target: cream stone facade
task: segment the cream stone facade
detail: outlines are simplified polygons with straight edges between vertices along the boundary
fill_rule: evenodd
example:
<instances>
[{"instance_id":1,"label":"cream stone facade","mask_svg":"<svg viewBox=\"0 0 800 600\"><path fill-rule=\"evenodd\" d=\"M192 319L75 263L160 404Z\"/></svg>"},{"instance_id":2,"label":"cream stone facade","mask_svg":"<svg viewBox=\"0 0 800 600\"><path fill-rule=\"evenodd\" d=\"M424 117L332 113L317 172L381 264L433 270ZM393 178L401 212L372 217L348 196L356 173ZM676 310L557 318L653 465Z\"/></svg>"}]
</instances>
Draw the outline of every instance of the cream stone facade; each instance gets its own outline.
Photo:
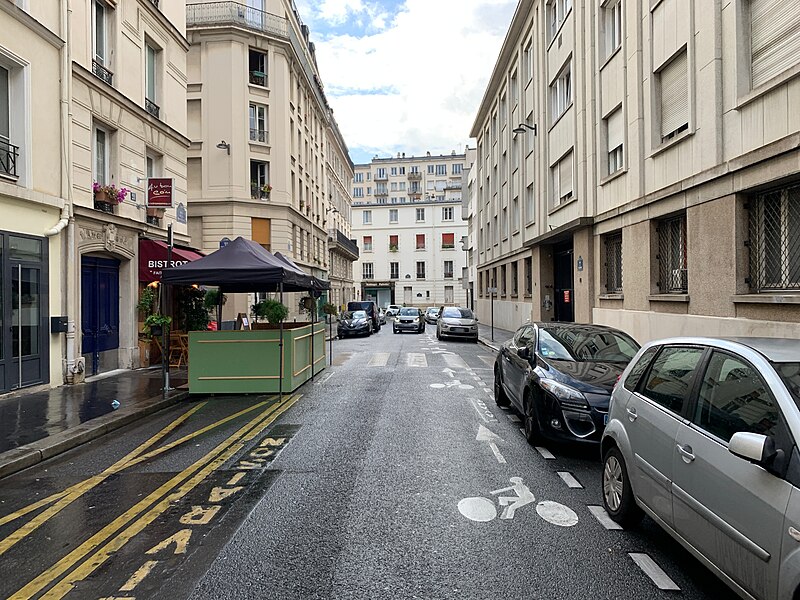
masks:
<instances>
[{"instance_id":1,"label":"cream stone facade","mask_svg":"<svg viewBox=\"0 0 800 600\"><path fill-rule=\"evenodd\" d=\"M800 43L784 29L800 17L800 5L762 0L743 0L705 5L668 0L644 3L621 0L588 2L521 0L471 131L478 143L477 191L473 225L478 232L478 313L484 318L490 302L488 287L497 287L502 326L513 329L527 320L572 320L610 324L630 332L641 342L672 334L800 336L800 149L800 117L794 108L800 100Z\"/></svg>"},{"instance_id":2,"label":"cream stone facade","mask_svg":"<svg viewBox=\"0 0 800 600\"><path fill-rule=\"evenodd\" d=\"M258 242L270 251L283 253L308 272L333 283L329 298L341 303L352 288L352 262L357 256L357 249L349 246L350 200L349 186L354 170L345 144L324 93L307 27L303 24L292 3L285 0L251 0L247 3L196 1L186 6L190 44L188 112L190 140L189 171L191 213L189 229L194 244L205 251L215 251L224 238L246 237ZM249 313L254 297L238 293L229 298L222 318L233 319L239 312ZM297 316L298 297L289 294L284 302L291 309L290 319Z\"/></svg>"},{"instance_id":3,"label":"cream stone facade","mask_svg":"<svg viewBox=\"0 0 800 600\"><path fill-rule=\"evenodd\" d=\"M393 303L420 307L448 305L466 306L467 296L460 277L467 260L460 241L468 232L468 223L462 217L463 176L466 156L453 152L452 154L417 157L375 158L368 164L356 165L353 183L353 235L360 250L360 258L355 267L356 299L373 299L381 308Z\"/></svg>"}]
</instances>

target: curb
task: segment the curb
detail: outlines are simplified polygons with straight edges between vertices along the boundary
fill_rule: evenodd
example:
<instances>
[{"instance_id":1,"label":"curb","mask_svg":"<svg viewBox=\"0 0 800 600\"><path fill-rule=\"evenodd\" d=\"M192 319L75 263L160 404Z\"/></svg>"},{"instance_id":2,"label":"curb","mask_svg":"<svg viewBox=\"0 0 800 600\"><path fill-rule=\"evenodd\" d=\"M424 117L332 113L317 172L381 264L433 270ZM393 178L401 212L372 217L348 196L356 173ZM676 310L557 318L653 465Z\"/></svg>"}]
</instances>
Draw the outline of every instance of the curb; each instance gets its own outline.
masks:
<instances>
[{"instance_id":1,"label":"curb","mask_svg":"<svg viewBox=\"0 0 800 600\"><path fill-rule=\"evenodd\" d=\"M479 336L478 341L482 344L486 346L496 352L500 351L499 350L499 346L497 341L493 342L486 338Z\"/></svg>"},{"instance_id":2,"label":"curb","mask_svg":"<svg viewBox=\"0 0 800 600\"><path fill-rule=\"evenodd\" d=\"M184 400L189 396L189 391L179 391L165 398L158 396L148 399L134 407L124 408L96 418L72 428L0 454L0 479L8 476L88 442Z\"/></svg>"}]
</instances>

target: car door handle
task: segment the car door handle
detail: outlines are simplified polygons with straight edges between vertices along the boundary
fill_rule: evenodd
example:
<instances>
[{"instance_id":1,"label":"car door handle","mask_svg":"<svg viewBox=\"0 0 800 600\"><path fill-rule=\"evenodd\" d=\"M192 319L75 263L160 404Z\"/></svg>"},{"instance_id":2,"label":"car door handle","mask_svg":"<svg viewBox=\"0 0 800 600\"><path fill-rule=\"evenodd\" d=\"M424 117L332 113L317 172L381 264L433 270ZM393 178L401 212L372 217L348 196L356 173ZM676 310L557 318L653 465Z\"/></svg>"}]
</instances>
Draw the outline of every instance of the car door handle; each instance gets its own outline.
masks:
<instances>
[{"instance_id":1,"label":"car door handle","mask_svg":"<svg viewBox=\"0 0 800 600\"><path fill-rule=\"evenodd\" d=\"M677 444L676 447L679 453L687 464L695 460L695 456L692 452L692 448L688 445L684 446Z\"/></svg>"},{"instance_id":2,"label":"car door handle","mask_svg":"<svg viewBox=\"0 0 800 600\"><path fill-rule=\"evenodd\" d=\"M634 422L637 418L638 417L637 413L635 409L627 408L626 411L628 415L629 421Z\"/></svg>"}]
</instances>

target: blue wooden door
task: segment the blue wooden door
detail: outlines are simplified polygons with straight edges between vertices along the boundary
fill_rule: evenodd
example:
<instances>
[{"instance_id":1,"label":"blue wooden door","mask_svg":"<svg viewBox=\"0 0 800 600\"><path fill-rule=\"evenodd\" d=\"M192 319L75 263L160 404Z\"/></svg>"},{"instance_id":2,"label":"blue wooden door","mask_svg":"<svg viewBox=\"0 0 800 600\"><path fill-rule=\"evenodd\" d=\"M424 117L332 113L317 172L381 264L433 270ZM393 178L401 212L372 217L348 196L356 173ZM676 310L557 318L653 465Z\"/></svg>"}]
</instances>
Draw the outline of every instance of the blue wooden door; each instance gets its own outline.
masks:
<instances>
[{"instance_id":1,"label":"blue wooden door","mask_svg":"<svg viewBox=\"0 0 800 600\"><path fill-rule=\"evenodd\" d=\"M91 373L95 374L99 371L100 353L118 348L119 344L119 260L88 257L83 257L81 262L82 318L82 350L84 355L91 355Z\"/></svg>"}]
</instances>

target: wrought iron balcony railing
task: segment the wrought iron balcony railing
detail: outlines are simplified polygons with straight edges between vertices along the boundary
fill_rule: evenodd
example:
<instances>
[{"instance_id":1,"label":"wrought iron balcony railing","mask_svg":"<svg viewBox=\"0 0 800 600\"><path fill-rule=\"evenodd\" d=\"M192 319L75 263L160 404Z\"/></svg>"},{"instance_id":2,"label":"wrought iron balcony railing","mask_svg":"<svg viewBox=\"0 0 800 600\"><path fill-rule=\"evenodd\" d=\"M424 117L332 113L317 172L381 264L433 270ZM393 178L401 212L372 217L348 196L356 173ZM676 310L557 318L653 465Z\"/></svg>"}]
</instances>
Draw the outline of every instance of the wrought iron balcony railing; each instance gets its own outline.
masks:
<instances>
[{"instance_id":1,"label":"wrought iron balcony railing","mask_svg":"<svg viewBox=\"0 0 800 600\"><path fill-rule=\"evenodd\" d=\"M287 19L273 14L232 1L213 2L192 4L187 4L187 27L218 26L233 25L264 33L276 35L286 38L289 36Z\"/></svg>"},{"instance_id":2,"label":"wrought iron balcony railing","mask_svg":"<svg viewBox=\"0 0 800 600\"><path fill-rule=\"evenodd\" d=\"M17 161L19 154L19 147L5 140L0 139L0 174L17 178Z\"/></svg>"},{"instance_id":3,"label":"wrought iron balcony railing","mask_svg":"<svg viewBox=\"0 0 800 600\"><path fill-rule=\"evenodd\" d=\"M338 249L349 255L352 260L357 260L360 254L358 245L354 241L349 239L344 233L337 229L329 229L329 249L331 250Z\"/></svg>"},{"instance_id":4,"label":"wrought iron balcony railing","mask_svg":"<svg viewBox=\"0 0 800 600\"><path fill-rule=\"evenodd\" d=\"M411 181L420 181L422 177L422 174L418 172L409 172L408 175L408 179Z\"/></svg>"},{"instance_id":5,"label":"wrought iron balcony railing","mask_svg":"<svg viewBox=\"0 0 800 600\"><path fill-rule=\"evenodd\" d=\"M250 141L265 143L269 143L269 132L265 130L253 129L251 127L249 137Z\"/></svg>"},{"instance_id":6,"label":"wrought iron balcony railing","mask_svg":"<svg viewBox=\"0 0 800 600\"><path fill-rule=\"evenodd\" d=\"M113 85L113 73L108 69L104 66L95 60L93 60L92 71L94 75L109 85Z\"/></svg>"},{"instance_id":7,"label":"wrought iron balcony railing","mask_svg":"<svg viewBox=\"0 0 800 600\"><path fill-rule=\"evenodd\" d=\"M159 118L160 108L159 106L149 99L145 98L145 107L148 113L152 115L157 118Z\"/></svg>"}]
</instances>

